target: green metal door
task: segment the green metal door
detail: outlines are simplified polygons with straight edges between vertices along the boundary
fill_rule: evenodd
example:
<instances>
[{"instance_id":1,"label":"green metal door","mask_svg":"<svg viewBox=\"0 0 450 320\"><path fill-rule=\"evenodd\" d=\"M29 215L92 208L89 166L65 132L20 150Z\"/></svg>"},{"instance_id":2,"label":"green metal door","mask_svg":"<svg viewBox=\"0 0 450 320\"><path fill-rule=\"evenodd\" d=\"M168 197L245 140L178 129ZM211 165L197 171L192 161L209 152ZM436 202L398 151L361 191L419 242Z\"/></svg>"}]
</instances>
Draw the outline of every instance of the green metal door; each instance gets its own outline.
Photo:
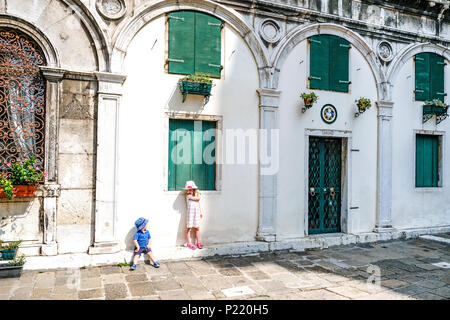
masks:
<instances>
[{"instance_id":1,"label":"green metal door","mask_svg":"<svg viewBox=\"0 0 450 320\"><path fill-rule=\"evenodd\" d=\"M328 138L310 137L309 146L309 190L308 202L309 206L308 217L308 233L312 234L336 232L340 232L341 190L341 139L335 138Z\"/></svg>"}]
</instances>

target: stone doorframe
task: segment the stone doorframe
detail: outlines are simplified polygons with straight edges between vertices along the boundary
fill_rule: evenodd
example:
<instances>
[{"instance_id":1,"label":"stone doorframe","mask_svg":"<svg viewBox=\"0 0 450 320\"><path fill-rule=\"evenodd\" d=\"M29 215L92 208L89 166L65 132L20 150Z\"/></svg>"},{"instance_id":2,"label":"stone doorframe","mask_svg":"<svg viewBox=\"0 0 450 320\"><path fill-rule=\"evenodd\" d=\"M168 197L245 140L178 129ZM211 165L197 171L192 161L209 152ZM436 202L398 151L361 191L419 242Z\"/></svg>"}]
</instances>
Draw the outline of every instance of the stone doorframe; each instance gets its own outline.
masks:
<instances>
[{"instance_id":1,"label":"stone doorframe","mask_svg":"<svg viewBox=\"0 0 450 320\"><path fill-rule=\"evenodd\" d=\"M352 132L347 130L336 130L314 129L305 129L305 141L304 164L304 188L304 235L308 237L308 225L309 207L308 203L309 187L309 141L311 136L320 137L341 138L342 142L341 181L341 233L351 233L352 228L351 221L352 210L358 207L351 207L351 190L352 192L351 181L352 173L350 169L351 167L352 137Z\"/></svg>"}]
</instances>

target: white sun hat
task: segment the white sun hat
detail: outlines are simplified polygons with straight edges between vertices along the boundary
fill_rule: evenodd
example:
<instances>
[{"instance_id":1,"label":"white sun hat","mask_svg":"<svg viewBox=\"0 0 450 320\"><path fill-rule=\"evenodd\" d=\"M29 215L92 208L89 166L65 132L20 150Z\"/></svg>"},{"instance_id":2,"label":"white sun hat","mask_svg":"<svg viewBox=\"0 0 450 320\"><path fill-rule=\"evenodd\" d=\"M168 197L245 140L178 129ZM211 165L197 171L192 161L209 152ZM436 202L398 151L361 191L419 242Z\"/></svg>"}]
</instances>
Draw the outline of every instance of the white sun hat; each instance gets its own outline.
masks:
<instances>
[{"instance_id":1,"label":"white sun hat","mask_svg":"<svg viewBox=\"0 0 450 320\"><path fill-rule=\"evenodd\" d=\"M194 181L187 181L185 185L184 191L185 190L194 189L198 189L198 188L195 183Z\"/></svg>"}]
</instances>

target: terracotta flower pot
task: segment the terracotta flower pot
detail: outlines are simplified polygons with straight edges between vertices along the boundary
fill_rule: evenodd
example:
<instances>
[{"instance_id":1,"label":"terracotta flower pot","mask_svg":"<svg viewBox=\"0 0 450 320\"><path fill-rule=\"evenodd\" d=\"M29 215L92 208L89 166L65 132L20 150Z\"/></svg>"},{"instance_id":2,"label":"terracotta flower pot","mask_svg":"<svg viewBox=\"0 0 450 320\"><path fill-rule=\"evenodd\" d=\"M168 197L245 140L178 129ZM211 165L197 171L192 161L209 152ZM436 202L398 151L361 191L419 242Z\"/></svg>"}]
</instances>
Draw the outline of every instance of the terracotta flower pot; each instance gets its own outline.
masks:
<instances>
[{"instance_id":1,"label":"terracotta flower pot","mask_svg":"<svg viewBox=\"0 0 450 320\"><path fill-rule=\"evenodd\" d=\"M14 193L15 191L15 198L33 197L36 189L36 185L14 185L13 190ZM0 188L0 198L6 198L6 194Z\"/></svg>"}]
</instances>

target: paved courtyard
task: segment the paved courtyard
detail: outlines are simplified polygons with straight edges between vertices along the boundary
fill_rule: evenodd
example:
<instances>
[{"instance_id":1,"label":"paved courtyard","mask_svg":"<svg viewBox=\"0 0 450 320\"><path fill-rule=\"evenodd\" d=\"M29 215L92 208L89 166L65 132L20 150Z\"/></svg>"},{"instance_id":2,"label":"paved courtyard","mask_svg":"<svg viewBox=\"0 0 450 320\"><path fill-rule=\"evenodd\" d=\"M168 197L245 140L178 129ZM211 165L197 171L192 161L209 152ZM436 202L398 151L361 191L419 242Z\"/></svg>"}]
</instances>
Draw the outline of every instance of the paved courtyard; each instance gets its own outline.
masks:
<instances>
[{"instance_id":1,"label":"paved courtyard","mask_svg":"<svg viewBox=\"0 0 450 320\"><path fill-rule=\"evenodd\" d=\"M450 248L448 244L419 239L412 239L360 245L351 245L301 252L280 252L240 257L225 257L186 261L168 262L161 261L161 267L157 269L141 261L136 271L129 271L127 267L112 265L107 266L45 271L24 271L19 279L0 279L0 299L183 299L278 299L440 299L450 299L450 269L446 268L450 262Z\"/></svg>"}]
</instances>

